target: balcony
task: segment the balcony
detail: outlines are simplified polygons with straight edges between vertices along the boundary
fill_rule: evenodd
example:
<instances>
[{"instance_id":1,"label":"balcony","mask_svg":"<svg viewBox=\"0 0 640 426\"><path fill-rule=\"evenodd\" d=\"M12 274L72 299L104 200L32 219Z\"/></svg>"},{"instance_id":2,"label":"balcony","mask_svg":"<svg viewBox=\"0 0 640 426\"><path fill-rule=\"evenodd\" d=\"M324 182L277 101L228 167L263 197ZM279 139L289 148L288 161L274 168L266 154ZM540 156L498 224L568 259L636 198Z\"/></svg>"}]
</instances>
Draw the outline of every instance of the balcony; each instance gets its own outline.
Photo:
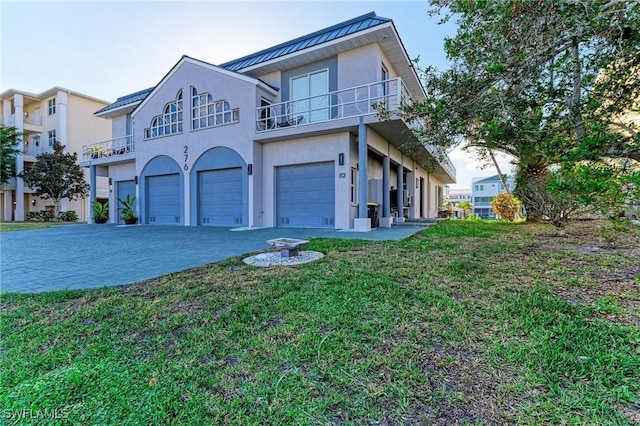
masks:
<instances>
[{"instance_id":1,"label":"balcony","mask_svg":"<svg viewBox=\"0 0 640 426\"><path fill-rule=\"evenodd\" d=\"M407 131L416 130L422 126L419 120L408 122L401 120L395 115L403 105L408 105L411 101L411 97L401 78L394 78L388 80L327 93L322 95L315 96L259 107L256 111L256 133L264 135L284 130L322 123L377 114L380 120L372 125L375 130L397 146L401 146L406 140ZM456 170L445 151L441 147L428 143L426 139L418 140L419 131L413 134L421 152L413 152L422 160L426 160L430 156L438 166L433 171L447 181L455 182ZM396 124L388 124L391 120Z\"/></svg>"},{"instance_id":2,"label":"balcony","mask_svg":"<svg viewBox=\"0 0 640 426\"><path fill-rule=\"evenodd\" d=\"M26 125L40 127L42 126L42 116L26 113L23 118L23 126ZM7 117L7 121L6 126L16 126L16 119L15 114L12 114Z\"/></svg>"},{"instance_id":3,"label":"balcony","mask_svg":"<svg viewBox=\"0 0 640 426\"><path fill-rule=\"evenodd\" d=\"M24 125L28 125L41 127L42 125L42 117L39 115L37 115L26 113L23 119L24 121L23 120Z\"/></svg>"},{"instance_id":4,"label":"balcony","mask_svg":"<svg viewBox=\"0 0 640 426\"><path fill-rule=\"evenodd\" d=\"M336 91L320 95L259 107L256 111L256 129L257 133L276 131L281 129L325 122L347 118L358 117L385 111L393 112L398 110L400 106L409 101L409 92L399 77L374 83Z\"/></svg>"},{"instance_id":5,"label":"balcony","mask_svg":"<svg viewBox=\"0 0 640 426\"><path fill-rule=\"evenodd\" d=\"M32 141L29 143L25 143L23 149L23 154L28 157L34 157L33 160L34 162L36 156L41 154L46 151L48 150L43 148L41 145L41 141Z\"/></svg>"},{"instance_id":6,"label":"balcony","mask_svg":"<svg viewBox=\"0 0 640 426\"><path fill-rule=\"evenodd\" d=\"M100 159L112 159L131 154L135 152L135 144L133 135L126 136L102 142L82 146L82 162Z\"/></svg>"}]
</instances>

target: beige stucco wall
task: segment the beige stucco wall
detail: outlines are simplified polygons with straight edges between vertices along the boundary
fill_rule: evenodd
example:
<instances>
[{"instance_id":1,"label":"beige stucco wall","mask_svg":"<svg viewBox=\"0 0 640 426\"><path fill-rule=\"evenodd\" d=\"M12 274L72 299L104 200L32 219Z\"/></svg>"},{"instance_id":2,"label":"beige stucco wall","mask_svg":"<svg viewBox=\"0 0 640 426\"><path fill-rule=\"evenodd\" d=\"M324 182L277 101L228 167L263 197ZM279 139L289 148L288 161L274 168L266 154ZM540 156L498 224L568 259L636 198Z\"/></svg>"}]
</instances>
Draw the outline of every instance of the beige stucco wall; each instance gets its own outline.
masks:
<instances>
[{"instance_id":1,"label":"beige stucco wall","mask_svg":"<svg viewBox=\"0 0 640 426\"><path fill-rule=\"evenodd\" d=\"M71 93L68 98L68 147L69 152L76 152L80 155L82 146L85 145L105 141L111 139L112 128L108 120L94 116L94 112L106 106L105 104L81 97Z\"/></svg>"}]
</instances>

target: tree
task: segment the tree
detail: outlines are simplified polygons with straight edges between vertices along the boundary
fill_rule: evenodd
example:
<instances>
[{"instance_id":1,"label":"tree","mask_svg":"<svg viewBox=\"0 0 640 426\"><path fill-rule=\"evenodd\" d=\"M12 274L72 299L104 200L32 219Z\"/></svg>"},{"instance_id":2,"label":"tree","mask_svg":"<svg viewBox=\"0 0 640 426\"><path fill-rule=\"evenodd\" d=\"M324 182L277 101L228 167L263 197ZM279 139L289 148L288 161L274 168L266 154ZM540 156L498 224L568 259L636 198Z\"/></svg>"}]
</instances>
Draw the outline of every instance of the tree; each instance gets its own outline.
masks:
<instances>
[{"instance_id":1,"label":"tree","mask_svg":"<svg viewBox=\"0 0 640 426\"><path fill-rule=\"evenodd\" d=\"M0 184L5 184L15 176L15 157L20 151L18 147L23 135L14 127L1 125L0 126Z\"/></svg>"},{"instance_id":2,"label":"tree","mask_svg":"<svg viewBox=\"0 0 640 426\"><path fill-rule=\"evenodd\" d=\"M526 0L502 1L432 0L432 14L456 19L458 30L456 36L445 40L445 49L454 66L443 73L428 67L423 73L428 96L424 102L417 102L404 108L403 115L410 120L419 119L424 124L418 138L448 149L460 144L481 149L480 153L488 157L494 149L515 157L519 183L534 178L544 184L531 186L543 190L551 166L562 167L565 174L575 170L578 164L597 164L612 159L622 161L640 161L640 141L637 126L625 119L627 111L637 109L640 96L640 54L640 2L616 0ZM530 197L522 197L530 217L537 212L525 204Z\"/></svg>"},{"instance_id":3,"label":"tree","mask_svg":"<svg viewBox=\"0 0 640 426\"><path fill-rule=\"evenodd\" d=\"M82 169L77 162L77 153L64 153L64 146L55 140L53 147L54 153L43 153L38 155L33 167L24 170L18 177L23 178L25 185L35 190L35 195L45 199L52 199L54 203L55 218L60 214L60 202L64 197L73 200L86 196L89 191L89 184L85 181Z\"/></svg>"}]
</instances>

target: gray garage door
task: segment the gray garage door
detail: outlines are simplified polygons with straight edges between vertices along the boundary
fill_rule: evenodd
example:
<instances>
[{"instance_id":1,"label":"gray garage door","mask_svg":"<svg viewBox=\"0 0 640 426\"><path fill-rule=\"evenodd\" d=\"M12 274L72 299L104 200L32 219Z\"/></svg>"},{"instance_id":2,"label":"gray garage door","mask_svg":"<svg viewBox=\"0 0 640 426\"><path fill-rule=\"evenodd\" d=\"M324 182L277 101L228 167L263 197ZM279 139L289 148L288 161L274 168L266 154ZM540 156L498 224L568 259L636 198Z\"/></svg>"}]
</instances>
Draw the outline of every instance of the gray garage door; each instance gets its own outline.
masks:
<instances>
[{"instance_id":1,"label":"gray garage door","mask_svg":"<svg viewBox=\"0 0 640 426\"><path fill-rule=\"evenodd\" d=\"M276 180L277 214L277 225L283 227L334 227L335 199L334 162L309 164L278 167Z\"/></svg>"},{"instance_id":2,"label":"gray garage door","mask_svg":"<svg viewBox=\"0 0 640 426\"><path fill-rule=\"evenodd\" d=\"M180 207L180 185L179 174L169 174L171 175L151 176L147 178L147 187L148 207L149 223L154 224L179 224L181 216Z\"/></svg>"},{"instance_id":3,"label":"gray garage door","mask_svg":"<svg viewBox=\"0 0 640 426\"><path fill-rule=\"evenodd\" d=\"M201 225L216 226L232 226L243 225L242 216L243 203L242 184L242 167L227 169L204 171L199 172L199 220Z\"/></svg>"},{"instance_id":4,"label":"gray garage door","mask_svg":"<svg viewBox=\"0 0 640 426\"><path fill-rule=\"evenodd\" d=\"M117 219L118 223L124 223L122 216L122 214L119 209L122 205L118 200L122 199L122 200L126 199L127 195L134 197L136 196L136 190L135 181L132 180L128 181L123 181L117 182L117 194L116 205L111 208L116 208L117 214Z\"/></svg>"}]
</instances>

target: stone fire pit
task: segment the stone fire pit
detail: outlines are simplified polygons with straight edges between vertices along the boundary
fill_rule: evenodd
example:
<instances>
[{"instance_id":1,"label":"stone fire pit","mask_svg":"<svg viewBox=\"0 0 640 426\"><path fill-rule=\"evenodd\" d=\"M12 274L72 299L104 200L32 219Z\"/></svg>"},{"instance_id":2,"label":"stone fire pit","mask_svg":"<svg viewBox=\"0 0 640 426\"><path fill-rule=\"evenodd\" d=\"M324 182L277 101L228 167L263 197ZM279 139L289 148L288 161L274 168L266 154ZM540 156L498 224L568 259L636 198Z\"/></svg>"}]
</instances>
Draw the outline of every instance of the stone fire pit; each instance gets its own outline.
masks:
<instances>
[{"instance_id":1,"label":"stone fire pit","mask_svg":"<svg viewBox=\"0 0 640 426\"><path fill-rule=\"evenodd\" d=\"M287 238L279 238L266 241L272 246L280 249L281 257L286 258L295 256L299 256L299 249L310 242L306 240Z\"/></svg>"},{"instance_id":2,"label":"stone fire pit","mask_svg":"<svg viewBox=\"0 0 640 426\"><path fill-rule=\"evenodd\" d=\"M280 238L267 241L272 247L280 249L280 253L274 252L261 253L244 259L243 262L249 265L260 267L279 266L291 266L311 262L323 258L324 254L319 252L311 251L300 251L300 248L309 243L309 241L289 238Z\"/></svg>"}]
</instances>

